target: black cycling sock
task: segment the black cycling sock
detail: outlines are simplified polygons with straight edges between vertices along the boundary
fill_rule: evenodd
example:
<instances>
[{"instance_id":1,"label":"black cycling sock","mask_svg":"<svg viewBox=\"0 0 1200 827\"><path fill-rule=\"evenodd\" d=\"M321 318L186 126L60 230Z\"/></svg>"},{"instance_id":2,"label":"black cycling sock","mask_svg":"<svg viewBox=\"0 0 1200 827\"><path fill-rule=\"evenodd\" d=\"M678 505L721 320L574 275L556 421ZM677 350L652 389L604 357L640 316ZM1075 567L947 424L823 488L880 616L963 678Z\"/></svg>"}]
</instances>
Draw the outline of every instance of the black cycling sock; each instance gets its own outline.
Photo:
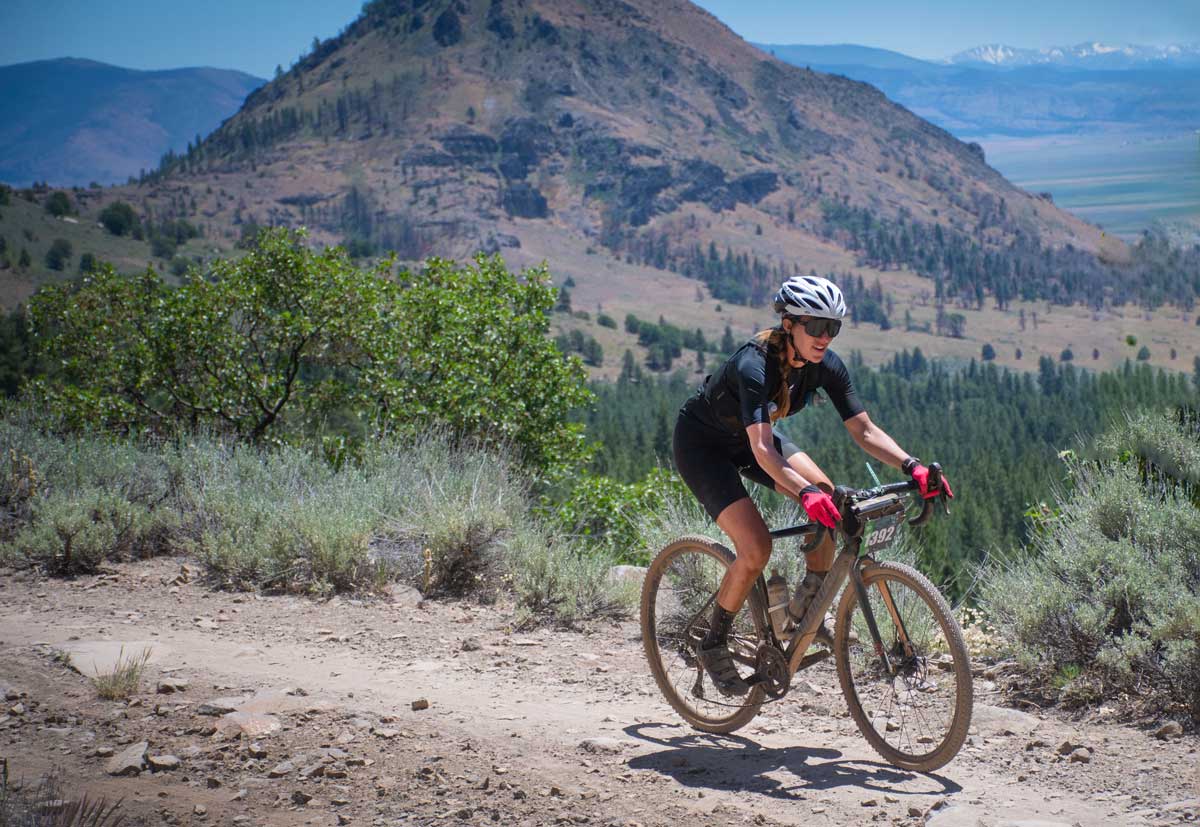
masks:
<instances>
[{"instance_id":1,"label":"black cycling sock","mask_svg":"<svg viewBox=\"0 0 1200 827\"><path fill-rule=\"evenodd\" d=\"M702 643L702 648L710 648L719 644L723 645L727 642L727 638L735 613L728 611L717 602L714 607L710 628Z\"/></svg>"}]
</instances>

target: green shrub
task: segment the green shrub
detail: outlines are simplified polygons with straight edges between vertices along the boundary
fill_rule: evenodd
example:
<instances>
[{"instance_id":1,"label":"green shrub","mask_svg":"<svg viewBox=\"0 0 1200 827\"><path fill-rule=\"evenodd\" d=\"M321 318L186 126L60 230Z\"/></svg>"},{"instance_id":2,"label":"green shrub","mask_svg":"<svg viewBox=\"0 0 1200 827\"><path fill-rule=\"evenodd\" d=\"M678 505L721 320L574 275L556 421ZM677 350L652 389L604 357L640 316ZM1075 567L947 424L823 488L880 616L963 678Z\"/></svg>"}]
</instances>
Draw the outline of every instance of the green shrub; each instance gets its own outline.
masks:
<instances>
[{"instance_id":1,"label":"green shrub","mask_svg":"<svg viewBox=\"0 0 1200 827\"><path fill-rule=\"evenodd\" d=\"M73 213L73 206L69 196L64 192L60 190L56 190L49 195L44 203L44 208L47 213L55 217L62 217Z\"/></svg>"},{"instance_id":2,"label":"green shrub","mask_svg":"<svg viewBox=\"0 0 1200 827\"><path fill-rule=\"evenodd\" d=\"M613 556L564 538L553 538L529 525L518 529L505 545L511 585L519 607L525 614L522 626L546 621L570 628L585 620L628 616L635 610L640 592L639 584L613 579L612 568L617 562Z\"/></svg>"},{"instance_id":3,"label":"green shrub","mask_svg":"<svg viewBox=\"0 0 1200 827\"><path fill-rule=\"evenodd\" d=\"M542 499L541 511L551 523L570 536L590 540L613 554L619 561L645 564L648 560L648 547L643 532L643 520L665 506L669 496L687 492L677 474L660 468L652 470L642 481L626 484L600 475L580 475L564 497Z\"/></svg>"},{"instance_id":4,"label":"green shrub","mask_svg":"<svg viewBox=\"0 0 1200 827\"><path fill-rule=\"evenodd\" d=\"M58 367L54 380L32 384L40 404L67 428L176 436L201 428L220 431L257 444L307 440L334 420L354 423L359 434L415 436L435 426L453 425L456 436L512 446L524 465L550 477L587 459L582 426L567 420L568 411L591 400L579 359L564 359L546 334L554 293L544 268L511 274L498 257L480 257L467 267L431 258L420 272L391 275L389 261L370 271L358 270L340 249L311 250L300 233L264 230L253 250L243 258L214 261L208 277L188 279L179 289L169 287L151 270L136 278L124 278L105 265L76 284L44 287L30 303L32 330L44 356ZM481 325L475 296L488 295L487 323Z\"/></svg>"},{"instance_id":5,"label":"green shrub","mask_svg":"<svg viewBox=\"0 0 1200 827\"><path fill-rule=\"evenodd\" d=\"M1045 521L1026 553L997 567L984 579L981 602L995 624L1016 643L1018 655L1067 700L1084 704L1123 694L1136 695L1156 706L1183 705L1200 719L1200 512L1193 501L1194 489L1187 483L1200 473L1196 426L1144 415L1115 428L1097 444L1116 459L1072 461L1074 491L1059 498L1060 515Z\"/></svg>"},{"instance_id":6,"label":"green shrub","mask_svg":"<svg viewBox=\"0 0 1200 827\"><path fill-rule=\"evenodd\" d=\"M136 229L140 228L140 222L132 206L122 201L115 201L103 209L98 216L100 222L108 232L118 236L132 235Z\"/></svg>"},{"instance_id":7,"label":"green shrub","mask_svg":"<svg viewBox=\"0 0 1200 827\"><path fill-rule=\"evenodd\" d=\"M48 249L44 259L46 265L50 270L61 271L65 269L69 263L73 255L73 246L68 240L60 238L55 238Z\"/></svg>"}]
</instances>

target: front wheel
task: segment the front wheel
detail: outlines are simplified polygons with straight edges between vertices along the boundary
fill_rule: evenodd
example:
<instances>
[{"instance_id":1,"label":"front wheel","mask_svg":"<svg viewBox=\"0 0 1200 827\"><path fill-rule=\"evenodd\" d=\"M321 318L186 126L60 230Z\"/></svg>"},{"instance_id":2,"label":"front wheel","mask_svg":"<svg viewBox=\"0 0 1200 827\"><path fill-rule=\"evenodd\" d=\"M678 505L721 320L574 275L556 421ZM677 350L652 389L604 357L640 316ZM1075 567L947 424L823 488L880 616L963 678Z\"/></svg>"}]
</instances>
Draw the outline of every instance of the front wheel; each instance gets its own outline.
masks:
<instances>
[{"instance_id":1,"label":"front wheel","mask_svg":"<svg viewBox=\"0 0 1200 827\"><path fill-rule=\"evenodd\" d=\"M871 746L890 763L905 769L930 772L946 764L957 754L967 735L973 704L973 689L969 656L959 627L943 597L924 575L908 566L892 562L866 564L862 572L868 598L883 647L892 665L890 675L876 650L856 588L848 584L839 605L834 640L834 654L840 683L853 719Z\"/></svg>"},{"instance_id":2,"label":"front wheel","mask_svg":"<svg viewBox=\"0 0 1200 827\"><path fill-rule=\"evenodd\" d=\"M765 699L762 685L754 685L745 697L723 696L713 685L695 653L709 629L717 591L735 556L726 547L703 537L684 537L666 545L652 561L644 580L641 599L641 630L645 652L655 681L670 705L690 724L701 731L724 734L739 729L755 717ZM753 591L735 618L729 636L729 645L743 679L754 673L758 649L767 638L759 597Z\"/></svg>"}]
</instances>

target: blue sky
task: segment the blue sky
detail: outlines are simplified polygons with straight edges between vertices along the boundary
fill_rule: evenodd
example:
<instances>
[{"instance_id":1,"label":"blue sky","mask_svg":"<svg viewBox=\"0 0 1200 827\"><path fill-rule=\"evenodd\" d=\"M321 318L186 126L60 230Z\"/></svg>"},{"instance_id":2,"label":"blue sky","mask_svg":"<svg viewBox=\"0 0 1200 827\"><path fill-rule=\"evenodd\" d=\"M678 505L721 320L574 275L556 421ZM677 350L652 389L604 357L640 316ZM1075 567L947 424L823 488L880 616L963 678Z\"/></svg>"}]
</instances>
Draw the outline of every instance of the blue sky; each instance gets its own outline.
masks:
<instances>
[{"instance_id":1,"label":"blue sky","mask_svg":"<svg viewBox=\"0 0 1200 827\"><path fill-rule=\"evenodd\" d=\"M820 44L853 43L893 50L933 60L976 45L998 42L1020 47L1040 47L1098 40L1113 43L1167 44L1200 41L1200 0L1005 0L840 0L701 0L700 4L748 40L759 42ZM269 78L278 63L285 68L310 47L313 37L330 38L359 13L363 0L291 0L271 3L252 0L210 0L202 3L152 0L0 0L0 65L64 56L83 57L133 68L152 69L205 65L233 68Z\"/></svg>"}]
</instances>

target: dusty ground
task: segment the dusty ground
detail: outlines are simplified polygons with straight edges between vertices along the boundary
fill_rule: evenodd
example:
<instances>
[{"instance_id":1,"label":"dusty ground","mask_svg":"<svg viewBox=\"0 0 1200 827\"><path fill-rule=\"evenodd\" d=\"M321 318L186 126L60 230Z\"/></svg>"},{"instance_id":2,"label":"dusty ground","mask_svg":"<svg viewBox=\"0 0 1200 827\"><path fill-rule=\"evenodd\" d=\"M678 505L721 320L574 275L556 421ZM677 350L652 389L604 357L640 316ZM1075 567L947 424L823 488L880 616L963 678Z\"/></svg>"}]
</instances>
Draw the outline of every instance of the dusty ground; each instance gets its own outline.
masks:
<instances>
[{"instance_id":1,"label":"dusty ground","mask_svg":"<svg viewBox=\"0 0 1200 827\"><path fill-rule=\"evenodd\" d=\"M1068 719L1063 714L1007 709L993 683L980 674L972 737L957 759L933 776L900 771L876 759L847 716L831 665L820 665L799 677L813 684L808 695L795 692L732 737L706 736L684 727L658 695L644 662L635 622L604 625L585 632L513 632L510 608L419 601L401 592L393 601L329 600L214 593L181 573L181 560L160 560L114 568L109 574L66 582L0 571L0 752L14 777L34 778L56 765L74 790L124 798L128 823L218 825L538 825L913 824L1045 827L1077 825L1163 825L1195 821L1200 813L1200 759L1195 735L1157 739L1152 729ZM100 700L87 674L111 660L123 645L126 653L153 649L141 691L129 702ZM106 771L115 757L144 741L152 761L176 767L115 778ZM1090 762L1073 762L1057 753L1065 740L1091 749ZM158 693L159 683L185 681L182 691Z\"/></svg>"}]
</instances>

